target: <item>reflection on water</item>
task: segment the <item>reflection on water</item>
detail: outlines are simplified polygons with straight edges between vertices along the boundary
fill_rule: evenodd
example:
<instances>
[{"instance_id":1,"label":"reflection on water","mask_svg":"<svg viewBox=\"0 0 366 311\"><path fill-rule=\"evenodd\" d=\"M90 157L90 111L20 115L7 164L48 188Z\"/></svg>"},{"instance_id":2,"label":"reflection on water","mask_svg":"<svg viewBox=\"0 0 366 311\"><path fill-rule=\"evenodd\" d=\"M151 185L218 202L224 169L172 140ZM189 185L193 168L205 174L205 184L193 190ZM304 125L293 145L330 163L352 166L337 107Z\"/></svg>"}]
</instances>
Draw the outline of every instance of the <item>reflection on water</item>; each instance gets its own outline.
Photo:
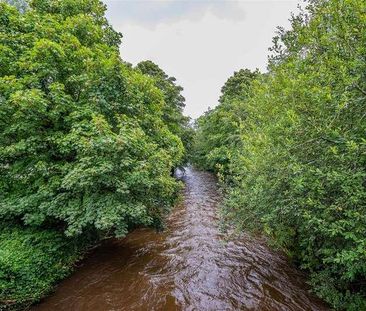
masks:
<instances>
[{"instance_id":1,"label":"reflection on water","mask_svg":"<svg viewBox=\"0 0 366 311\"><path fill-rule=\"evenodd\" d=\"M225 242L218 229L216 210L220 198L217 190L215 178L211 174L188 168L184 179L185 183L184 202L178 206L168 219L168 229L161 234L149 229L138 229L122 240L109 241L97 249L87 258L72 276L61 283L55 293L33 308L34 311L87 311L152 310L269 310L328 310L324 305L308 293L303 275L291 266L283 256L270 250L260 241L246 236Z\"/></svg>"}]
</instances>

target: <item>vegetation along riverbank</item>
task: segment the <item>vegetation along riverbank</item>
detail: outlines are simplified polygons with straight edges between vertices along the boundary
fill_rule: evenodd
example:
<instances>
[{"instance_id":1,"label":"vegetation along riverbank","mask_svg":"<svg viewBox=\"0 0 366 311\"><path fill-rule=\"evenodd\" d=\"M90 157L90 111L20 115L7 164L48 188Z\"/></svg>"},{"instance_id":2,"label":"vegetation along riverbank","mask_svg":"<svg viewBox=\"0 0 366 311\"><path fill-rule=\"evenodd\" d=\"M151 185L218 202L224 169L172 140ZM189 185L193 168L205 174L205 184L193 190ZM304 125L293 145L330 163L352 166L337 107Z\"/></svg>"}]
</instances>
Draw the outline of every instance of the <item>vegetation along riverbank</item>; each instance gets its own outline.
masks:
<instances>
[{"instance_id":1,"label":"vegetation along riverbank","mask_svg":"<svg viewBox=\"0 0 366 311\"><path fill-rule=\"evenodd\" d=\"M199 167L216 172L220 176L226 191L226 197L222 214L226 221L235 225L240 230L252 230L266 233L275 245L282 248L304 269L310 271L313 290L336 309L366 310L366 191L365 186L366 170L366 111L365 107L366 95L366 2L357 0L345 1L330 0L326 1L310 1L307 9L292 18L292 30L280 29L271 49L268 73L262 74L257 71L241 70L228 79L223 87L219 105L198 119L194 161Z\"/></svg>"},{"instance_id":2,"label":"vegetation along riverbank","mask_svg":"<svg viewBox=\"0 0 366 311\"><path fill-rule=\"evenodd\" d=\"M106 6L95 0L76 1L72 0L60 1L35 0L19 8L0 2L0 254L0 309L21 308L39 299L51 290L55 282L67 275L85 250L100 239L112 236L123 237L131 229L140 226L161 227L161 217L175 202L180 185L171 175L172 168L183 164L186 158L185 145L189 144L190 130L188 126L189 119L182 114L184 103L180 87L153 62L142 62L134 68L120 58L119 51L122 35L113 30L104 15Z\"/></svg>"},{"instance_id":3,"label":"vegetation along riverbank","mask_svg":"<svg viewBox=\"0 0 366 311\"><path fill-rule=\"evenodd\" d=\"M308 0L304 9L292 16L290 29L279 28L269 54L267 71L243 69L236 71L222 87L219 104L193 122L183 114L185 103L182 87L158 65L147 59L133 65L125 61L120 53L123 35L114 30L105 15L106 5L98 0L0 0L0 310L23 310L49 293L59 281L69 275L78 260L104 239L124 237L135 228L164 229L164 217L176 203L184 183L173 177L174 170L191 162L195 167L217 174L223 193L220 214L223 227L236 228L238 233L266 235L273 248L282 249L297 267L309 273L312 291L336 310L366 311L366 2L362 0ZM208 207L213 216L218 201L209 205L214 182L210 174L192 169L186 203L195 203L184 211L185 218L195 214L195 209ZM214 225L215 217L205 218L202 214L190 228L208 230L216 243L203 242L193 234L194 247L207 247L214 258L221 236ZM192 246L183 253L188 262L203 254ZM243 271L252 264L235 257ZM164 243L169 240L168 234L165 240L160 239L161 249L170 249ZM192 294L185 306L193 305L197 297ZM217 276L228 267L216 265ZM210 267L198 275L205 281ZM173 307L178 298L171 294L169 300ZM226 306L229 298L220 296L220 303ZM205 173L211 182L205 189ZM207 300L207 311L215 307ZM233 300L240 302L245 293ZM195 202L190 199L196 193Z\"/></svg>"}]
</instances>

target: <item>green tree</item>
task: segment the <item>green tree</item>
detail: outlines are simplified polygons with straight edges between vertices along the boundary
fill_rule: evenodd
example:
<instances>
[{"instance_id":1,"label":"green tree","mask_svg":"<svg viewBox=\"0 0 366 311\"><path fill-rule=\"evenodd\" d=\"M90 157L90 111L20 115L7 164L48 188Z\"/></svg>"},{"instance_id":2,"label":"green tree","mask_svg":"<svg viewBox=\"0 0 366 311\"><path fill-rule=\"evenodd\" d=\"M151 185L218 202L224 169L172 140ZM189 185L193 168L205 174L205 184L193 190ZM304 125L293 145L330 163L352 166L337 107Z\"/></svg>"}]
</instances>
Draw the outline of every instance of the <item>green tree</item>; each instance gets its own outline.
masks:
<instances>
[{"instance_id":1,"label":"green tree","mask_svg":"<svg viewBox=\"0 0 366 311\"><path fill-rule=\"evenodd\" d=\"M28 304L48 292L54 283L69 272L74 262L91 242L103 237L122 236L136 226L161 227L162 216L175 202L180 185L170 174L171 168L181 163L184 151L181 139L172 131L166 121L170 112L166 110L165 95L156 85L156 80L133 69L121 60L119 51L122 35L114 31L104 16L106 6L97 0L32 0L27 10L20 10L4 2L0 2L0 233L1 237L0 260L0 309ZM26 242L34 251L22 247Z\"/></svg>"},{"instance_id":2,"label":"green tree","mask_svg":"<svg viewBox=\"0 0 366 311\"><path fill-rule=\"evenodd\" d=\"M67 235L79 234L90 227L106 232L114 231L116 235L124 235L130 226L154 224L161 211L172 203L177 186L174 180L169 177L170 167L179 162L182 155L182 145L178 137L172 134L162 119L165 96L155 87L151 79L127 67L120 59L118 51L121 35L111 28L104 16L105 6L98 1L57 1L35 0L30 3L30 9L23 15L9 5L1 3L0 72L0 157L1 161L0 172L1 201L0 218L5 219L20 219L27 225L38 225L51 222L64 224Z\"/></svg>"},{"instance_id":3,"label":"green tree","mask_svg":"<svg viewBox=\"0 0 366 311\"><path fill-rule=\"evenodd\" d=\"M171 132L180 137L185 148L185 154L180 164L183 165L189 161L189 151L191 148L194 132L190 124L190 118L183 115L183 110L185 106L185 99L182 94L183 88L176 84L176 78L170 77L157 65L151 61L143 61L136 65L136 69L154 79L156 87L157 87L163 92L165 104L163 108L163 116L161 116Z\"/></svg>"},{"instance_id":4,"label":"green tree","mask_svg":"<svg viewBox=\"0 0 366 311\"><path fill-rule=\"evenodd\" d=\"M194 146L194 162L200 167L212 171L220 173L222 177L229 177L229 164L241 144L241 132L245 124L246 114L245 100L249 95L250 91L250 87L254 80L258 78L260 74L258 70L252 72L247 69L236 72L229 78L221 89L220 104L214 109L207 112L195 122L197 127Z\"/></svg>"},{"instance_id":5,"label":"green tree","mask_svg":"<svg viewBox=\"0 0 366 311\"><path fill-rule=\"evenodd\" d=\"M224 159L226 170L220 170L226 182L226 197L223 215L227 221L242 229L265 232L276 246L281 247L303 268L309 270L314 291L337 310L366 310L366 217L366 191L365 187L366 173L366 123L365 119L366 71L365 51L366 41L366 2L359 0L341 1L309 1L307 9L292 18L291 30L280 29L271 50L268 75L255 79L250 85L249 90L234 98L222 96L222 103L198 122L197 139L199 147L207 140L218 150L225 150L216 159L208 147L202 149L198 159L209 169ZM235 107L241 107L244 117L239 133L237 125L232 128L223 126L237 120L239 113ZM215 115L227 108L226 120ZM234 148L231 138L234 134L237 139ZM239 98L239 106L235 102L235 98Z\"/></svg>"}]
</instances>

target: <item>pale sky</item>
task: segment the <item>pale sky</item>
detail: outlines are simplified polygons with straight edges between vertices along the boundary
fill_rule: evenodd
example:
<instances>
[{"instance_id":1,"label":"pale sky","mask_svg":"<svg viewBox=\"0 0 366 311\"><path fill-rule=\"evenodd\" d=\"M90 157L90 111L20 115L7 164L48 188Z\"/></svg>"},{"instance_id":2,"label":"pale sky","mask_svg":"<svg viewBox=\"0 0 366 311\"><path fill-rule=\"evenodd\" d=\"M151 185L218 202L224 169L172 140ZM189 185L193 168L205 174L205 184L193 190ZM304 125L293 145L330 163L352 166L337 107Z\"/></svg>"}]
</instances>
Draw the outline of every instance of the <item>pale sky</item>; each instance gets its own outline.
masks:
<instances>
[{"instance_id":1,"label":"pale sky","mask_svg":"<svg viewBox=\"0 0 366 311\"><path fill-rule=\"evenodd\" d=\"M293 12L297 12L297 5L304 2L300 0L264 0L240 1L218 0L214 1L202 0L142 0L105 0L107 7L107 18L116 30L123 34L123 41L120 49L122 58L134 65L143 60L151 60L160 66L168 75L176 77L178 82L184 89L183 94L186 99L185 114L195 119L209 108L217 105L221 87L233 72L243 68L266 70L268 50L271 44L277 26L289 27L288 20Z\"/></svg>"}]
</instances>

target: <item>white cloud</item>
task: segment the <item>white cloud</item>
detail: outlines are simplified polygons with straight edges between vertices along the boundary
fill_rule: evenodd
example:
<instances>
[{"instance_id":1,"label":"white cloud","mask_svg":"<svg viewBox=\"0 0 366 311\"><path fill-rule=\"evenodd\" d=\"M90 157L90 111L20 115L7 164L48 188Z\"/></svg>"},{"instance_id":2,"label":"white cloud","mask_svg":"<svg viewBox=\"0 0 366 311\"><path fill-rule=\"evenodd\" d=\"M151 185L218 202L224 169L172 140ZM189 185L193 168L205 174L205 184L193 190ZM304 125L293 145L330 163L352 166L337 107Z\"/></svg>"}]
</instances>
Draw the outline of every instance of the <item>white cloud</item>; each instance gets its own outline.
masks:
<instances>
[{"instance_id":1,"label":"white cloud","mask_svg":"<svg viewBox=\"0 0 366 311\"><path fill-rule=\"evenodd\" d=\"M124 22L132 23L151 28L162 23L173 23L183 19L196 20L201 18L206 12L210 11L215 15L223 19L228 18L232 20L244 18L244 12L241 7L239 1L231 0L111 0L105 1L108 6L108 16L114 20L118 19Z\"/></svg>"},{"instance_id":2,"label":"white cloud","mask_svg":"<svg viewBox=\"0 0 366 311\"><path fill-rule=\"evenodd\" d=\"M188 17L188 11L178 18L157 22L154 26L146 27L146 23L137 20L133 22L118 17L118 11L108 17L115 29L122 32L124 36L121 51L122 58L136 65L139 61L149 59L155 62L168 74L177 78L179 84L183 86L186 99L186 114L196 118L210 107L216 106L221 87L230 75L236 70L244 68L265 70L267 61L268 49L277 26L289 26L290 12L296 10L298 1L246 1L241 3L233 2L239 7L237 16L231 11L233 7L228 6L226 11L221 9L212 2L194 19Z\"/></svg>"}]
</instances>

